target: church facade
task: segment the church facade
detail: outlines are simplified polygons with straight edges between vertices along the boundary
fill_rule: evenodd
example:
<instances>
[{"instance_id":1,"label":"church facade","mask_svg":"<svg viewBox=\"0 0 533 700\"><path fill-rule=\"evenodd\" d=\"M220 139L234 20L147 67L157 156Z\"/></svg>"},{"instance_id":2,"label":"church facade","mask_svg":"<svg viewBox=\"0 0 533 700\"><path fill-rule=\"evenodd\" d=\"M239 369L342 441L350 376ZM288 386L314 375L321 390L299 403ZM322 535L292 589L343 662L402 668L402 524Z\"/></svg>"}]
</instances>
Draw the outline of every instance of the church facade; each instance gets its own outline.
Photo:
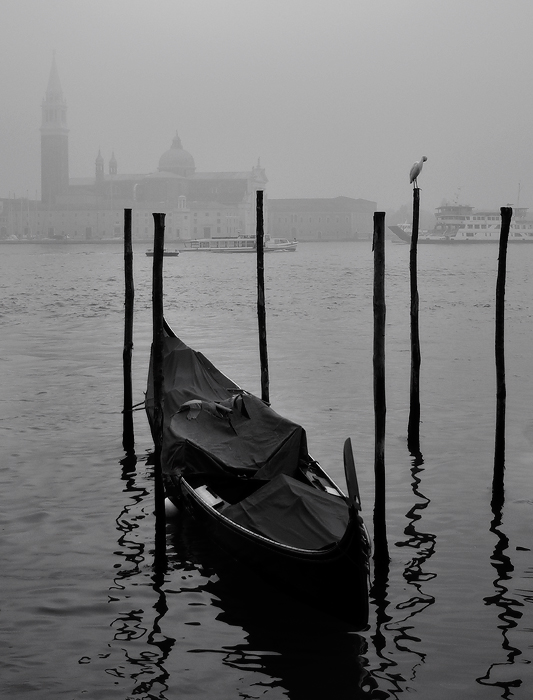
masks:
<instances>
[{"instance_id":1,"label":"church facade","mask_svg":"<svg viewBox=\"0 0 533 700\"><path fill-rule=\"evenodd\" d=\"M146 174L121 174L114 152L106 165L101 152L96 157L93 175L83 178L69 178L67 108L54 58L42 107L41 128L41 200L17 199L0 199L0 239L64 239L88 241L123 239L124 208L132 209L132 231L134 239L150 239L153 234L152 212L165 212L166 239L175 241L254 233L256 191L265 189L267 178L259 162L247 172L197 172L193 156L183 148L180 137L176 134L169 148L160 156L156 172Z\"/></svg>"}]
</instances>

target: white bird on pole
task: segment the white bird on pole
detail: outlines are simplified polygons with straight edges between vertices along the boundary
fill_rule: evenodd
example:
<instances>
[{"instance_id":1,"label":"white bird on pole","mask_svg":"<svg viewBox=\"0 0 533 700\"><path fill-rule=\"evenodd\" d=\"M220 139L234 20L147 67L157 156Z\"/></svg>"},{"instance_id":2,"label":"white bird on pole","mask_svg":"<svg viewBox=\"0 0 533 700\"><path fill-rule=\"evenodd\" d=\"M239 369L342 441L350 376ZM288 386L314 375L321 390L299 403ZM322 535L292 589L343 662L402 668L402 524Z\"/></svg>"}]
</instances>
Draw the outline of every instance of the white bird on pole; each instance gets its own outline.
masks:
<instances>
[{"instance_id":1,"label":"white bird on pole","mask_svg":"<svg viewBox=\"0 0 533 700\"><path fill-rule=\"evenodd\" d=\"M414 187L418 188L417 179L422 170L423 164L427 160L427 156L423 156L419 161L414 163L410 171L410 183L414 183Z\"/></svg>"}]
</instances>

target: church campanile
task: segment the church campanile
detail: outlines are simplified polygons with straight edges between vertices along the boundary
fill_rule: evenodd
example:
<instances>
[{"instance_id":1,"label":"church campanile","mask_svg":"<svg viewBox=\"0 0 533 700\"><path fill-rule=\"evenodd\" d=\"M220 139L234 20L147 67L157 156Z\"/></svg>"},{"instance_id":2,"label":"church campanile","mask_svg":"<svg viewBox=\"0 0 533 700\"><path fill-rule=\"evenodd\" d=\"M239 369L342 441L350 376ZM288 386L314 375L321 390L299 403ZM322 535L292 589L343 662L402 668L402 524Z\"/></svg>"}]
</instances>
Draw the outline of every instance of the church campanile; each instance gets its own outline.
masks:
<instances>
[{"instance_id":1,"label":"church campanile","mask_svg":"<svg viewBox=\"0 0 533 700\"><path fill-rule=\"evenodd\" d=\"M58 75L54 54L50 75L46 92L42 105L41 142L41 201L52 206L55 202L56 196L67 191L69 182L68 157L68 131L66 117L67 108Z\"/></svg>"}]
</instances>

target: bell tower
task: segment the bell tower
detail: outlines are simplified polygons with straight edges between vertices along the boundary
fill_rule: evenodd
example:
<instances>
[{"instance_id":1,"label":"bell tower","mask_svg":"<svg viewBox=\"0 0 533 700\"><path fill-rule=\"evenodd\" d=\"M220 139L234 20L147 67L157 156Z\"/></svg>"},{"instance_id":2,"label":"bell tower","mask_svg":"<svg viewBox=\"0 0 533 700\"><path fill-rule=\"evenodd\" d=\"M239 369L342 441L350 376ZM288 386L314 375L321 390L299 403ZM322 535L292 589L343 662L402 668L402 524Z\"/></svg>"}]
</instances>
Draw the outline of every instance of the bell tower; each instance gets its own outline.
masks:
<instances>
[{"instance_id":1,"label":"bell tower","mask_svg":"<svg viewBox=\"0 0 533 700\"><path fill-rule=\"evenodd\" d=\"M54 52L53 60L46 93L42 103L41 141L41 201L49 205L54 205L57 195L67 191L69 180L68 157L68 131L66 118L67 106L63 94L56 65Z\"/></svg>"}]
</instances>

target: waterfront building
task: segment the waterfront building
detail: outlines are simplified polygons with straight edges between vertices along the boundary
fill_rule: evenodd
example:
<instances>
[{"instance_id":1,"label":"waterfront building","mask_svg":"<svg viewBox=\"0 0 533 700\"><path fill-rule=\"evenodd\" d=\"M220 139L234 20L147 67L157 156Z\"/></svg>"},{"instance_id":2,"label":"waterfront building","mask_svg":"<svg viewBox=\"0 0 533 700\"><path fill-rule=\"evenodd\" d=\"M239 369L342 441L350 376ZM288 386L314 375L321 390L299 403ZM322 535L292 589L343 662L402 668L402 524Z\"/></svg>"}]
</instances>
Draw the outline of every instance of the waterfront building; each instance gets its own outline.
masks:
<instances>
[{"instance_id":1,"label":"waterfront building","mask_svg":"<svg viewBox=\"0 0 533 700\"><path fill-rule=\"evenodd\" d=\"M259 161L247 172L197 172L193 156L183 148L180 137L176 134L169 148L159 158L157 170L151 173L121 174L115 153L111 154L107 166L101 151L96 156L93 175L83 178L69 178L67 108L54 58L42 107L41 136L41 199L7 198L0 200L0 239L29 239L113 240L123 236L124 209L132 208L132 231L134 239L150 239L153 233L152 212L166 213L166 238L174 241L255 233L256 190L265 190L267 176Z\"/></svg>"},{"instance_id":2,"label":"waterfront building","mask_svg":"<svg viewBox=\"0 0 533 700\"><path fill-rule=\"evenodd\" d=\"M264 229L269 236L306 241L355 240L371 238L373 227L372 215L376 208L375 202L347 197L324 199L269 199L265 190L268 180L259 160L250 170L234 172L198 172L193 157L183 146L178 133L159 158L156 171L149 173L122 173L117 155L97 152L89 176L73 179L69 175L69 129L67 123L67 106L54 57L41 110L41 198L15 197L0 199L0 240L44 240L102 241L123 240L124 209L132 209L132 232L134 240L151 240L153 233L153 212L165 212L165 238L175 242L206 238L254 235L256 230L256 191L264 190Z\"/></svg>"},{"instance_id":3,"label":"waterfront building","mask_svg":"<svg viewBox=\"0 0 533 700\"><path fill-rule=\"evenodd\" d=\"M268 199L268 231L271 236L308 241L349 241L371 239L373 230L373 214L377 207L376 202L340 196L335 198L299 199Z\"/></svg>"}]
</instances>

